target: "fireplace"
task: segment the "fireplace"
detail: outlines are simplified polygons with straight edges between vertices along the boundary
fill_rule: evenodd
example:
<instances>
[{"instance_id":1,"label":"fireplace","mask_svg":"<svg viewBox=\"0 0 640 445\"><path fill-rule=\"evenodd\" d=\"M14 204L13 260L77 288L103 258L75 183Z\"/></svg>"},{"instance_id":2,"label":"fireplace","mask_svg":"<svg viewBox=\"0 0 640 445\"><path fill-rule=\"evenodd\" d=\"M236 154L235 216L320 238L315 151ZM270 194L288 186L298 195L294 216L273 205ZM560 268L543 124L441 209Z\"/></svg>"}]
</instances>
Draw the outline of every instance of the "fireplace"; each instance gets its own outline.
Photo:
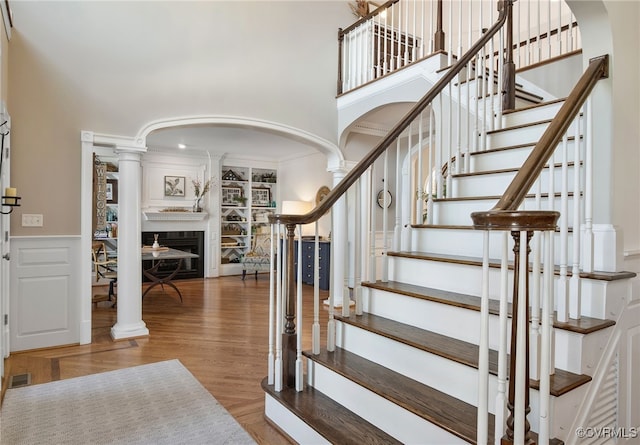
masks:
<instances>
[{"instance_id":1,"label":"fireplace","mask_svg":"<svg viewBox=\"0 0 640 445\"><path fill-rule=\"evenodd\" d=\"M173 231L161 232L155 231L153 232L142 232L142 245L151 246L154 241L154 234L158 234L158 241L161 246L168 247L197 254L200 257L191 259L182 259L183 263L181 269L175 277L175 279L204 278L204 231ZM172 273L175 269L175 264L168 263L165 267L161 265L156 275L159 277L165 277ZM143 271L152 267L152 261L143 261L142 265ZM149 281L143 274L143 281Z\"/></svg>"}]
</instances>

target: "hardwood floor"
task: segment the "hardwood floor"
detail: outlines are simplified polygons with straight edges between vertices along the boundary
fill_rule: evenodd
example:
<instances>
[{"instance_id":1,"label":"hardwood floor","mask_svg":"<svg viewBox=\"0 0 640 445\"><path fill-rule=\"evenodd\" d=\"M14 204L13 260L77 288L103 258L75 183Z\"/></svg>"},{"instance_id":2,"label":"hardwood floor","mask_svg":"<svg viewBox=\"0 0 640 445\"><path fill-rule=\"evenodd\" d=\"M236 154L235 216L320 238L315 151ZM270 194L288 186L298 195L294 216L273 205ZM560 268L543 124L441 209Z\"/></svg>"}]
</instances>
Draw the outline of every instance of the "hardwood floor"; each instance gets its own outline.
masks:
<instances>
[{"instance_id":1,"label":"hardwood floor","mask_svg":"<svg viewBox=\"0 0 640 445\"><path fill-rule=\"evenodd\" d=\"M172 289L166 287L166 293L159 287L154 288L143 300L143 318L150 332L148 337L117 341L111 340L110 329L116 321L116 310L103 303L93 310L93 344L13 353L5 362L6 377L29 372L32 376L32 384L42 383L177 358L238 421L258 443L274 445L291 443L264 418L264 393L259 383L267 375L269 279L262 273L257 281L252 277L242 281L239 276L177 281L183 296L182 304ZM304 307L303 345L306 350L310 348L310 332L313 287L304 285L303 289ZM321 310L321 326L324 334L327 316L325 310ZM321 291L321 299L327 298L328 292ZM4 378L3 395L9 378Z\"/></svg>"}]
</instances>

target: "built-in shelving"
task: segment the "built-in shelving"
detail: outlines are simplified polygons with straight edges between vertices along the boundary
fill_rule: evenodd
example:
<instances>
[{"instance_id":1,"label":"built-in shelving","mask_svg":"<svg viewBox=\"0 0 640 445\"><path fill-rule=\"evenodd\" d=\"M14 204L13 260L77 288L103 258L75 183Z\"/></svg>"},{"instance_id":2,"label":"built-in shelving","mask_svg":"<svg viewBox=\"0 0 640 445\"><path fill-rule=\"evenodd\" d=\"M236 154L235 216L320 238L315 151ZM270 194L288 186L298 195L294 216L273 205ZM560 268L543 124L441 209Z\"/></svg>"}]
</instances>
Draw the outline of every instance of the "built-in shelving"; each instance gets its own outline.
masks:
<instances>
[{"instance_id":1,"label":"built-in shelving","mask_svg":"<svg viewBox=\"0 0 640 445\"><path fill-rule=\"evenodd\" d=\"M221 275L241 274L241 262L242 258L248 253L251 247L253 235L268 226L269 215L276 212L277 192L277 169L260 168L249 166L239 166L225 165L221 167L220 208L220 243Z\"/></svg>"}]
</instances>

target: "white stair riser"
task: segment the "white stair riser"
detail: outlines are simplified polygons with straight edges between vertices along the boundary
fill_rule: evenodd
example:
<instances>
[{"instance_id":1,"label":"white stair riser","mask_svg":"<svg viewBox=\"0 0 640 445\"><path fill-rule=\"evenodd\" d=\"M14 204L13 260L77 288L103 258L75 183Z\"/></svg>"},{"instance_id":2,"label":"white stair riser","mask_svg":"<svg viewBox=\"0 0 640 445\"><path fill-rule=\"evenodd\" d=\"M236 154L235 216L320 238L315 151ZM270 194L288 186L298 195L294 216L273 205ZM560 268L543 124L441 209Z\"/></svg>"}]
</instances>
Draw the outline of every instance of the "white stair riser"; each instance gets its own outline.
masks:
<instances>
[{"instance_id":1,"label":"white stair riser","mask_svg":"<svg viewBox=\"0 0 640 445\"><path fill-rule=\"evenodd\" d=\"M555 116L564 102L556 102L544 105L508 113L503 116L503 127L522 125L530 122L534 122L551 119Z\"/></svg>"},{"instance_id":2,"label":"white stair riser","mask_svg":"<svg viewBox=\"0 0 640 445\"><path fill-rule=\"evenodd\" d=\"M325 394L348 409L397 439L404 443L415 443L416 439L428 437L431 443L466 444L463 440L434 425L384 398L315 362L308 360L308 384Z\"/></svg>"},{"instance_id":3,"label":"white stair riser","mask_svg":"<svg viewBox=\"0 0 640 445\"><path fill-rule=\"evenodd\" d=\"M475 257L482 257L484 245L484 231L480 230L458 229L452 228L450 229L424 229L416 230L412 250L416 251L442 254L461 255ZM502 253L502 237L499 232L490 232L489 258L500 258ZM559 264L561 255L560 248L560 234L555 232L554 238L555 245L554 250L555 264ZM573 238L570 232L568 239L567 264L571 267L573 255L572 242ZM513 251L513 238L508 234L508 257L511 262L514 256ZM534 237L532 244L536 242Z\"/></svg>"},{"instance_id":4,"label":"white stair riser","mask_svg":"<svg viewBox=\"0 0 640 445\"><path fill-rule=\"evenodd\" d=\"M470 159L470 172L478 172L521 167L533 149L534 145L532 144L522 147L514 148L506 150L482 152L472 155ZM567 151L567 162L573 162L574 158L574 140L569 140L566 147ZM563 158L562 151L565 147L561 144L554 154L553 159L555 163L561 163Z\"/></svg>"},{"instance_id":5,"label":"white stair riser","mask_svg":"<svg viewBox=\"0 0 640 445\"><path fill-rule=\"evenodd\" d=\"M265 394L265 416L299 444L315 444L319 445L330 444L325 438L309 427L307 423L303 421L279 402L268 394Z\"/></svg>"},{"instance_id":6,"label":"white stair riser","mask_svg":"<svg viewBox=\"0 0 640 445\"><path fill-rule=\"evenodd\" d=\"M433 203L434 223L441 225L472 225L471 213L490 210L498 201L498 199L474 199L472 200L464 200L436 201ZM520 208L522 210L548 210L550 207L548 197L542 197L539 205L535 197L529 197L524 200ZM572 196L567 196L567 213L561 212L561 219L566 217L568 226L573 225L573 215L574 205ZM552 208L558 211L562 208L562 201L561 197L557 196L553 198ZM562 223L560 219L557 226L561 226Z\"/></svg>"},{"instance_id":7,"label":"white stair riser","mask_svg":"<svg viewBox=\"0 0 640 445\"><path fill-rule=\"evenodd\" d=\"M480 297L482 276L482 269L480 265L459 264L439 261L399 257L391 255L389 259L389 280L438 289L444 289L448 291ZM606 283L596 280L582 278L580 282L580 289L582 304L581 315L604 319L610 319L614 317L611 313L611 295L620 295L620 286L625 286L625 281ZM499 300L500 291L501 273L499 268L489 267L489 298ZM513 270L508 270L508 291L510 300L513 287ZM562 277L554 274L554 291L557 299ZM566 287L570 289L571 276L565 276Z\"/></svg>"},{"instance_id":8,"label":"white stair riser","mask_svg":"<svg viewBox=\"0 0 640 445\"><path fill-rule=\"evenodd\" d=\"M420 350L348 324L339 322L337 328L338 346L379 364L412 379L446 393L473 406L477 406L478 394L478 369ZM554 412L554 408L579 403L582 398L572 391L559 397L551 396L551 416L554 420L555 431L553 437L557 437L560 429L571 427L557 420L562 418L561 412ZM539 390L531 389L530 398L531 411L528 417L533 431L539 431ZM496 375L489 374L489 412L495 415L495 402L498 391L498 380Z\"/></svg>"},{"instance_id":9,"label":"white stair riser","mask_svg":"<svg viewBox=\"0 0 640 445\"><path fill-rule=\"evenodd\" d=\"M540 140L548 125L548 121L540 123L514 128L505 127L503 131L492 132L487 135L487 149L500 148L517 144L530 143L535 143ZM575 136L575 125L573 122L567 131L567 136ZM582 121L580 126L583 127Z\"/></svg>"},{"instance_id":10,"label":"white stair riser","mask_svg":"<svg viewBox=\"0 0 640 445\"><path fill-rule=\"evenodd\" d=\"M362 302L366 312L470 343L475 344L479 343L480 315L478 311L438 303L374 289L370 289L371 292L366 292ZM555 329L556 346L555 353L557 368L581 374L583 368L591 365L583 362L583 358L587 359L581 351L583 346L585 336L570 331ZM495 350L499 349L499 315L489 315L489 347ZM510 319L506 325L510 332ZM450 322L455 319L455 323Z\"/></svg>"},{"instance_id":11,"label":"white stair riser","mask_svg":"<svg viewBox=\"0 0 640 445\"><path fill-rule=\"evenodd\" d=\"M452 183L453 188L451 197L458 198L484 196L501 196L505 191L517 173L516 171L509 171L478 175L453 176ZM562 169L557 167L554 170L554 191L560 194L562 185ZM540 176L542 193L548 192L549 182L549 169L545 168ZM569 165L567 175L567 191L571 193L574 189L574 167ZM528 193L535 193L537 190L537 183L532 186Z\"/></svg>"}]
</instances>

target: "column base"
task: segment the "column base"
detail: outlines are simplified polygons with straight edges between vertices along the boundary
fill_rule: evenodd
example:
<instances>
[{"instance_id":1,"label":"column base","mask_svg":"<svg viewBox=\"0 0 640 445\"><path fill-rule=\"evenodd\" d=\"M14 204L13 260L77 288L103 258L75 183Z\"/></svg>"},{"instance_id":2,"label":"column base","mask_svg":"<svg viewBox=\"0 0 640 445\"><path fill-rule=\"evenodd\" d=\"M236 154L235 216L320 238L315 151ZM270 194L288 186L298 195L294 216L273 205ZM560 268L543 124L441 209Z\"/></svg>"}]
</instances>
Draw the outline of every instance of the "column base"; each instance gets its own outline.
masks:
<instances>
[{"instance_id":1,"label":"column base","mask_svg":"<svg viewBox=\"0 0 640 445\"><path fill-rule=\"evenodd\" d=\"M343 305L342 301L336 301L334 300L333 308L339 308L343 307ZM329 306L330 302L329 304L330 300L328 299L326 299L322 301L324 305ZM351 300L349 300L349 306L355 306L355 301Z\"/></svg>"},{"instance_id":2,"label":"column base","mask_svg":"<svg viewBox=\"0 0 640 445\"><path fill-rule=\"evenodd\" d=\"M117 340L130 338L147 336L149 335L149 331L145 324L142 320L141 322L129 325L124 325L120 323L116 323L111 329L111 335L112 339Z\"/></svg>"}]
</instances>

